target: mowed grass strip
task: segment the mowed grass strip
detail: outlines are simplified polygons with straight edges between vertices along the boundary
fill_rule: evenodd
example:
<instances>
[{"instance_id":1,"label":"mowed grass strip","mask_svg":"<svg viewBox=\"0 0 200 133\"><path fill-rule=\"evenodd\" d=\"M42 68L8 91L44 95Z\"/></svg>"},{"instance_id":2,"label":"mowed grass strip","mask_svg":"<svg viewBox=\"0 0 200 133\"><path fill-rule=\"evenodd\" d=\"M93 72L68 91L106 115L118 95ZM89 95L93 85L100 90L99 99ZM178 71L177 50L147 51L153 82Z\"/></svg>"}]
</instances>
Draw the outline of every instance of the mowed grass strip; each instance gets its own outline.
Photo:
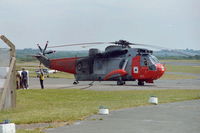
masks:
<instances>
[{"instance_id":1,"label":"mowed grass strip","mask_svg":"<svg viewBox=\"0 0 200 133\"><path fill-rule=\"evenodd\" d=\"M200 90L142 90L120 91L104 91L82 90L70 90L66 89L60 90L53 89L51 90L17 90L17 106L14 110L0 111L0 121L8 119L17 124L32 123L57 122L72 122L76 120L81 120L90 115L98 113L98 107L101 105L108 107L111 110L134 107L144 105L148 105L148 101L149 97L153 95L159 97L159 103L173 102L186 100L199 99L200 97Z\"/></svg>"},{"instance_id":2,"label":"mowed grass strip","mask_svg":"<svg viewBox=\"0 0 200 133\"><path fill-rule=\"evenodd\" d=\"M41 129L17 129L17 131L15 132L20 133L45 133L39 130Z\"/></svg>"},{"instance_id":3,"label":"mowed grass strip","mask_svg":"<svg viewBox=\"0 0 200 133\"><path fill-rule=\"evenodd\" d=\"M160 78L162 79L171 80L184 79L197 79L198 77L197 76L187 75L171 74L166 74L166 73Z\"/></svg>"},{"instance_id":4,"label":"mowed grass strip","mask_svg":"<svg viewBox=\"0 0 200 133\"><path fill-rule=\"evenodd\" d=\"M189 73L200 74L200 67L194 66L185 66L171 65L165 65L167 73L168 72L178 72Z\"/></svg>"},{"instance_id":5,"label":"mowed grass strip","mask_svg":"<svg viewBox=\"0 0 200 133\"><path fill-rule=\"evenodd\" d=\"M63 78L70 79L74 79L74 75L69 73L63 72L55 72L57 73L53 73L49 74L49 77L52 78ZM37 77L37 74L34 72L33 72L29 74L30 77L35 78Z\"/></svg>"}]
</instances>

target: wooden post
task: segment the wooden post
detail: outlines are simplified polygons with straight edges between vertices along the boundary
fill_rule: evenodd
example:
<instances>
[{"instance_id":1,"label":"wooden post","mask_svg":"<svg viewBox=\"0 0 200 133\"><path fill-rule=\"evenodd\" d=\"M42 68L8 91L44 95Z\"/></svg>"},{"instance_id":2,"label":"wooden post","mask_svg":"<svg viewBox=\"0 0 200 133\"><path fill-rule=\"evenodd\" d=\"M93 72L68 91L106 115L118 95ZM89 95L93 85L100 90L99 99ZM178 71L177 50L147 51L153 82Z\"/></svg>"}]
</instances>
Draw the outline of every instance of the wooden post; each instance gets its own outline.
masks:
<instances>
[{"instance_id":1,"label":"wooden post","mask_svg":"<svg viewBox=\"0 0 200 133\"><path fill-rule=\"evenodd\" d=\"M12 60L11 62L10 69L8 73L6 81L5 81L2 95L0 105L0 109L6 109L12 107L12 108L15 107L16 103L15 100L16 102L15 98L17 97L13 94L15 94L15 88L12 87L16 87L16 85L15 86L12 80L15 75L13 75L14 67L16 58L15 60L15 57L14 57L10 60ZM16 82L14 83L16 84Z\"/></svg>"},{"instance_id":2,"label":"wooden post","mask_svg":"<svg viewBox=\"0 0 200 133\"><path fill-rule=\"evenodd\" d=\"M1 40L2 40L9 46L11 51L10 52L10 56L12 57L16 57L16 56L15 52L16 54L15 49L15 45L3 35L0 35Z\"/></svg>"},{"instance_id":3,"label":"wooden post","mask_svg":"<svg viewBox=\"0 0 200 133\"><path fill-rule=\"evenodd\" d=\"M11 59L10 60L9 71L7 75L7 78L5 82L3 88L4 86L3 91L0 97L0 110L11 108L17 107L16 106L16 56L15 45L9 40L4 36L2 35L0 35L0 39L4 41L10 48L10 55Z\"/></svg>"}]
</instances>

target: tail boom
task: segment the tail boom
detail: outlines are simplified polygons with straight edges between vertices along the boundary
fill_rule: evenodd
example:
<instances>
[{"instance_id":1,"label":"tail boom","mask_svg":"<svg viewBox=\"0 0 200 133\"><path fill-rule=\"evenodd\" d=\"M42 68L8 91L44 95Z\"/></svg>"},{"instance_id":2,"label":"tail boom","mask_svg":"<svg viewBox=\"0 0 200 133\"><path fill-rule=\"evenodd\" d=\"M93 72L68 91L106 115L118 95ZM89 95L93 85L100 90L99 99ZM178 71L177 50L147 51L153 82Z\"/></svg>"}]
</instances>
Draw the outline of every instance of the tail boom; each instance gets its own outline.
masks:
<instances>
[{"instance_id":1,"label":"tail boom","mask_svg":"<svg viewBox=\"0 0 200 133\"><path fill-rule=\"evenodd\" d=\"M55 59L51 59L50 62L50 69L54 69L60 71L69 73L76 74L76 63L77 59L79 59L78 57L75 57L71 58L67 58Z\"/></svg>"}]
</instances>

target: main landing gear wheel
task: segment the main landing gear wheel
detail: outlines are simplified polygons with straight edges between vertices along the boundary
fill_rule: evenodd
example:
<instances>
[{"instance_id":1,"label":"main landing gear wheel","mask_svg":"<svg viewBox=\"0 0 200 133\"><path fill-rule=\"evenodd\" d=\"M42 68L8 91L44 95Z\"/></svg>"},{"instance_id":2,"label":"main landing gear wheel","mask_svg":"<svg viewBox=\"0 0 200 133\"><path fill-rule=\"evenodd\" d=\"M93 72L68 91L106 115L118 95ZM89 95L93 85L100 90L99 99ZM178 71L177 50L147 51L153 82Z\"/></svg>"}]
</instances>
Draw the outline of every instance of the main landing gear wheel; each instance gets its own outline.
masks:
<instances>
[{"instance_id":1,"label":"main landing gear wheel","mask_svg":"<svg viewBox=\"0 0 200 133\"><path fill-rule=\"evenodd\" d=\"M138 85L140 86L144 86L144 81L138 81Z\"/></svg>"},{"instance_id":2,"label":"main landing gear wheel","mask_svg":"<svg viewBox=\"0 0 200 133\"><path fill-rule=\"evenodd\" d=\"M73 84L76 85L80 82L77 81L74 81Z\"/></svg>"},{"instance_id":3,"label":"main landing gear wheel","mask_svg":"<svg viewBox=\"0 0 200 133\"><path fill-rule=\"evenodd\" d=\"M125 83L125 81L120 81L122 80L118 81L117 80L117 85L124 85Z\"/></svg>"}]
</instances>

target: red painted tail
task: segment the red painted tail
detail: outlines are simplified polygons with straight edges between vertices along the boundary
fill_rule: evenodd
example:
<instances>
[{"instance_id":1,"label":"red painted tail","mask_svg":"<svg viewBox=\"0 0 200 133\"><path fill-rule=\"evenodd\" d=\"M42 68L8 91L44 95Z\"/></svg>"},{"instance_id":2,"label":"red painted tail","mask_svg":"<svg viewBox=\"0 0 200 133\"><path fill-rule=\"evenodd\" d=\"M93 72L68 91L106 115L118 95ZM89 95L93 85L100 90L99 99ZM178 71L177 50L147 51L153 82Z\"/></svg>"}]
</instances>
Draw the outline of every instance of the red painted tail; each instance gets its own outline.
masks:
<instances>
[{"instance_id":1,"label":"red painted tail","mask_svg":"<svg viewBox=\"0 0 200 133\"><path fill-rule=\"evenodd\" d=\"M60 71L69 73L76 74L76 63L77 59L80 59L77 57L73 57L71 58L67 58L55 59L51 59L50 62L50 68L53 69Z\"/></svg>"}]
</instances>

